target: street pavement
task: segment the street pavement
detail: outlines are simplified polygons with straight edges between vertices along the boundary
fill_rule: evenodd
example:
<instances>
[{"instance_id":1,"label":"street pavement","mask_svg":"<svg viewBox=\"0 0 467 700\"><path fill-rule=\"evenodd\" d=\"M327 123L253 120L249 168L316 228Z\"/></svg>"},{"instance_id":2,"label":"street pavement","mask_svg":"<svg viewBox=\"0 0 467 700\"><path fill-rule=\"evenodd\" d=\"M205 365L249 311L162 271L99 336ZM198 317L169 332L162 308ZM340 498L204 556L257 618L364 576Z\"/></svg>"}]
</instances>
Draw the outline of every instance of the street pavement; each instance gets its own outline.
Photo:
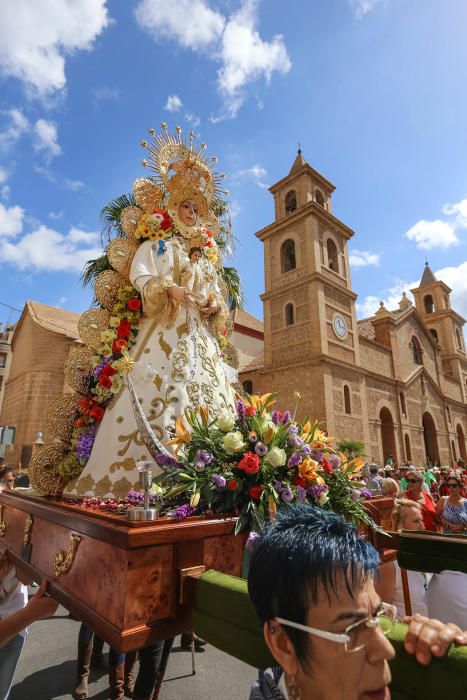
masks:
<instances>
[{"instance_id":1,"label":"street pavement","mask_svg":"<svg viewBox=\"0 0 467 700\"><path fill-rule=\"evenodd\" d=\"M29 633L15 677L9 700L71 700L76 666L76 652L79 623L70 619L65 609L60 606L54 618L34 623L29 629ZM240 662L208 645L200 652L196 652L196 675L192 675L191 652L181 651L177 637L160 694L160 700L244 700L248 698L250 685L256 675L255 669ZM91 672L89 700L108 700L107 674ZM104 651L109 650L106 644Z\"/></svg>"}]
</instances>

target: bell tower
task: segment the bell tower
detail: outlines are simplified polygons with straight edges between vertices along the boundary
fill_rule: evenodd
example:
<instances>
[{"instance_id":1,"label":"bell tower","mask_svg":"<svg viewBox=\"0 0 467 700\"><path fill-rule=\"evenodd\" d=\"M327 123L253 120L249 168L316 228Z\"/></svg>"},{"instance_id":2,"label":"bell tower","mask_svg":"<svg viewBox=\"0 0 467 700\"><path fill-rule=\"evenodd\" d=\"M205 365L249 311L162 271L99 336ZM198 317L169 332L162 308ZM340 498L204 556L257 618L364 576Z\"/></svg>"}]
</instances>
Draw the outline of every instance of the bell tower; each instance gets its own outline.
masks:
<instances>
[{"instance_id":1,"label":"bell tower","mask_svg":"<svg viewBox=\"0 0 467 700\"><path fill-rule=\"evenodd\" d=\"M419 286L411 291L414 296L416 308L422 317L427 327L441 348L441 356L443 371L446 375L453 377L462 382L465 390L465 383L467 376L467 358L465 349L464 330L465 319L451 308L450 294L452 290L442 281L438 280L430 268L427 261Z\"/></svg>"},{"instance_id":2,"label":"bell tower","mask_svg":"<svg viewBox=\"0 0 467 700\"><path fill-rule=\"evenodd\" d=\"M359 365L359 355L355 309L356 296L351 287L347 244L354 232L332 214L332 196L335 186L308 164L300 149L288 174L270 188L275 204L275 221L255 234L264 244L265 292L261 297L264 305L265 333L264 373L274 370L274 379L269 388L279 391L282 405L290 404L295 388L303 394L301 411L322 417L326 416L326 403L332 400L331 364ZM310 397L311 406L306 406L305 395Z\"/></svg>"}]
</instances>

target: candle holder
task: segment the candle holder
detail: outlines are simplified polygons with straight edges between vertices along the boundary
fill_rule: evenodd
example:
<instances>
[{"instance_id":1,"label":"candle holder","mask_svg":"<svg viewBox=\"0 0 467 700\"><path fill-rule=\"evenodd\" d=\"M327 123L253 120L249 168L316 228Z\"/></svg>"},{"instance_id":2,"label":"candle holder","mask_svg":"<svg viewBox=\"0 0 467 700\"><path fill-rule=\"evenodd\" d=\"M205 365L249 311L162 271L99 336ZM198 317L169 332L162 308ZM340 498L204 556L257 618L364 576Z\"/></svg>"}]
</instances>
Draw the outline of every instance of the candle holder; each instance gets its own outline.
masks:
<instances>
[{"instance_id":1,"label":"candle holder","mask_svg":"<svg viewBox=\"0 0 467 700\"><path fill-rule=\"evenodd\" d=\"M157 519L159 515L159 509L150 507L150 491L152 484L152 468L153 463L149 461L138 462L137 467L139 474L140 487L144 490L144 502L143 506L139 506L127 509L127 519L133 521L153 521Z\"/></svg>"}]
</instances>

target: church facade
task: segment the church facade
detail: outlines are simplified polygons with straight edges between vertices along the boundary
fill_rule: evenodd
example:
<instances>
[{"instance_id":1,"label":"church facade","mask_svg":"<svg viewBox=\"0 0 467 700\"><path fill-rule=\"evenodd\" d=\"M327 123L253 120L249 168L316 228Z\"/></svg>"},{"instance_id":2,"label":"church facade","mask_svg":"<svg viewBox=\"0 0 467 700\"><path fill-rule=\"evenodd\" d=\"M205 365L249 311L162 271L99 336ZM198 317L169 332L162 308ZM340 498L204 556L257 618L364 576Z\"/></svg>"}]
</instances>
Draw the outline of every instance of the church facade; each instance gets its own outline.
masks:
<instances>
[{"instance_id":1,"label":"church facade","mask_svg":"<svg viewBox=\"0 0 467 700\"><path fill-rule=\"evenodd\" d=\"M463 328L465 321L451 306L449 286L437 280L427 265L418 287L412 290L415 305L404 294L396 310L385 309L383 303L371 318L357 321L355 308L356 296L351 286L348 243L355 233L332 214L333 185L307 163L300 151L288 175L269 189L274 198L275 220L256 234L264 245L265 290L261 297L264 305L264 352L243 369L240 378L248 392L276 391L281 408L294 405L293 392L298 389L302 397L299 413L323 420L331 436L364 440L367 458L380 464L392 454L396 462L451 465L460 457L466 458L465 434L467 426L467 357L465 352Z\"/></svg>"}]
</instances>

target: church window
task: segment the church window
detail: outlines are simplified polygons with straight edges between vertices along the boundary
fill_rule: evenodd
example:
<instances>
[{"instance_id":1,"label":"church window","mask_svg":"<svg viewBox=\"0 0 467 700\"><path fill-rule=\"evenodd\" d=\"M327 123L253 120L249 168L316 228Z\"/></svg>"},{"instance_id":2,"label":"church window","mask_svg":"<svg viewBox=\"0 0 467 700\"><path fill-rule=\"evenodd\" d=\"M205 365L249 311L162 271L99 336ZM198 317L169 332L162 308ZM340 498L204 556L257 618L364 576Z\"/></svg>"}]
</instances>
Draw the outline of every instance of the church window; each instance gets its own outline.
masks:
<instances>
[{"instance_id":1,"label":"church window","mask_svg":"<svg viewBox=\"0 0 467 700\"><path fill-rule=\"evenodd\" d=\"M434 305L433 298L431 294L429 294L424 297L424 302L425 312L426 314L430 314L434 313L435 310Z\"/></svg>"},{"instance_id":2,"label":"church window","mask_svg":"<svg viewBox=\"0 0 467 700\"><path fill-rule=\"evenodd\" d=\"M456 336L457 346L459 350L463 350L463 346L461 334L458 328L455 329Z\"/></svg>"},{"instance_id":3,"label":"church window","mask_svg":"<svg viewBox=\"0 0 467 700\"><path fill-rule=\"evenodd\" d=\"M315 200L318 205L324 208L325 206L325 202L324 197L321 191L317 189L315 191Z\"/></svg>"},{"instance_id":4,"label":"church window","mask_svg":"<svg viewBox=\"0 0 467 700\"><path fill-rule=\"evenodd\" d=\"M285 198L285 210L287 215L291 213L297 209L297 201L296 194L295 190L290 190L287 194Z\"/></svg>"},{"instance_id":5,"label":"church window","mask_svg":"<svg viewBox=\"0 0 467 700\"><path fill-rule=\"evenodd\" d=\"M328 238L326 246L327 246L328 265L329 269L339 273L338 258L338 254L336 245L332 238Z\"/></svg>"},{"instance_id":6,"label":"church window","mask_svg":"<svg viewBox=\"0 0 467 700\"><path fill-rule=\"evenodd\" d=\"M348 385L344 385L343 389L344 397L344 405L345 413L347 414L351 414L351 399L350 390Z\"/></svg>"},{"instance_id":7,"label":"church window","mask_svg":"<svg viewBox=\"0 0 467 700\"><path fill-rule=\"evenodd\" d=\"M291 239L288 239L282 244L281 249L281 272L283 273L287 272L296 268L295 242Z\"/></svg>"},{"instance_id":8,"label":"church window","mask_svg":"<svg viewBox=\"0 0 467 700\"><path fill-rule=\"evenodd\" d=\"M438 342L438 335L436 330L434 329L430 329L430 332L434 339Z\"/></svg>"},{"instance_id":9,"label":"church window","mask_svg":"<svg viewBox=\"0 0 467 700\"><path fill-rule=\"evenodd\" d=\"M410 438L408 434L405 434L405 439L404 437L405 445L405 452L406 460L409 462L413 461L412 460L412 456L411 449Z\"/></svg>"},{"instance_id":10,"label":"church window","mask_svg":"<svg viewBox=\"0 0 467 700\"><path fill-rule=\"evenodd\" d=\"M449 405L448 407L447 405L446 410L448 421L451 425L452 422L451 419L451 415Z\"/></svg>"},{"instance_id":11,"label":"church window","mask_svg":"<svg viewBox=\"0 0 467 700\"><path fill-rule=\"evenodd\" d=\"M400 395L400 401L402 413L405 417L407 416L407 412L406 405L405 397L403 392L400 392L399 397Z\"/></svg>"},{"instance_id":12,"label":"church window","mask_svg":"<svg viewBox=\"0 0 467 700\"><path fill-rule=\"evenodd\" d=\"M244 391L249 394L253 394L253 384L251 380L244 380L242 384Z\"/></svg>"},{"instance_id":13,"label":"church window","mask_svg":"<svg viewBox=\"0 0 467 700\"><path fill-rule=\"evenodd\" d=\"M289 326L294 324L294 308L292 303L288 303L285 307L285 322L286 326Z\"/></svg>"},{"instance_id":14,"label":"church window","mask_svg":"<svg viewBox=\"0 0 467 700\"><path fill-rule=\"evenodd\" d=\"M414 363L418 365L422 365L423 364L422 359L422 352L420 344L418 340L415 336L413 336L411 341L412 345L413 359Z\"/></svg>"}]
</instances>

